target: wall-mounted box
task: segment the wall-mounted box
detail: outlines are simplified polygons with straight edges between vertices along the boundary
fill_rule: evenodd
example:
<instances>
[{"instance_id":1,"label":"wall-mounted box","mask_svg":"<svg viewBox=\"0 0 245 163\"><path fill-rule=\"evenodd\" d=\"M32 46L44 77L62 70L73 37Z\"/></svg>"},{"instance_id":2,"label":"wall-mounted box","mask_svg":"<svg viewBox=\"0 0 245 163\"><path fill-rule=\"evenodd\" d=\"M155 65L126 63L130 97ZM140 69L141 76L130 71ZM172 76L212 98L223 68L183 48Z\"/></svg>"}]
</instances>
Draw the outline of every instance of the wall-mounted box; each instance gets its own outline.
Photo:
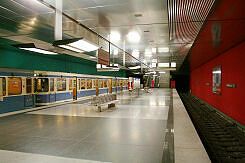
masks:
<instances>
[{"instance_id":1,"label":"wall-mounted box","mask_svg":"<svg viewBox=\"0 0 245 163\"><path fill-rule=\"evenodd\" d=\"M227 82L226 87L231 88L236 88L236 84L232 83L228 83Z\"/></svg>"}]
</instances>

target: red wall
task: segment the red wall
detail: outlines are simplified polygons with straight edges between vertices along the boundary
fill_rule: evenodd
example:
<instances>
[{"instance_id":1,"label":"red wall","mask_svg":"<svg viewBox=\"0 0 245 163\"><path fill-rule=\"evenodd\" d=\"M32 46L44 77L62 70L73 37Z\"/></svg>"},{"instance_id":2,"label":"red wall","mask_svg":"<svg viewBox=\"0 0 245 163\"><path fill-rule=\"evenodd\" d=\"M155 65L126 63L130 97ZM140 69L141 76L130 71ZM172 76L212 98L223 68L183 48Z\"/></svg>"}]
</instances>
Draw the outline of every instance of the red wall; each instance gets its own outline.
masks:
<instances>
[{"instance_id":1,"label":"red wall","mask_svg":"<svg viewBox=\"0 0 245 163\"><path fill-rule=\"evenodd\" d=\"M190 84L192 94L193 94L216 108L237 121L245 125L245 41L218 56L206 63L191 71L191 75ZM216 95L212 93L212 69L217 66L221 66L222 72L222 90L221 95ZM226 83L236 83L236 88L230 88L226 87ZM206 85L206 83L210 83L210 85Z\"/></svg>"}]
</instances>

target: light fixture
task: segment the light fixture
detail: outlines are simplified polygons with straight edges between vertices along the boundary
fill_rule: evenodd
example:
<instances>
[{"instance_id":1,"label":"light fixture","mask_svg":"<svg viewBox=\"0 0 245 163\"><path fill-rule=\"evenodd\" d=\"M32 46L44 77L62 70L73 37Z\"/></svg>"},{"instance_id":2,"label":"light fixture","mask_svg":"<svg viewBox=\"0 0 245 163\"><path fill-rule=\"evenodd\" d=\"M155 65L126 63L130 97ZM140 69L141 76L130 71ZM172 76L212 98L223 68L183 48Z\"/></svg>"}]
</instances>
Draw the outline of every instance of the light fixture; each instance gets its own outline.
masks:
<instances>
[{"instance_id":1,"label":"light fixture","mask_svg":"<svg viewBox=\"0 0 245 163\"><path fill-rule=\"evenodd\" d=\"M116 42L120 41L121 37L120 33L114 31L110 33L109 37L111 42Z\"/></svg>"},{"instance_id":2,"label":"light fixture","mask_svg":"<svg viewBox=\"0 0 245 163\"><path fill-rule=\"evenodd\" d=\"M26 44L20 44L12 45L15 47L20 49L29 51L43 54L51 55L55 55L59 54L51 51L50 51L42 49L36 47L34 43L28 43Z\"/></svg>"},{"instance_id":3,"label":"light fixture","mask_svg":"<svg viewBox=\"0 0 245 163\"><path fill-rule=\"evenodd\" d=\"M139 51L137 50L133 50L132 55L133 57L138 58L139 58Z\"/></svg>"},{"instance_id":4,"label":"light fixture","mask_svg":"<svg viewBox=\"0 0 245 163\"><path fill-rule=\"evenodd\" d=\"M53 45L54 46L60 47L66 49L76 52L80 53L84 52L88 52L98 50L99 48L99 46L88 41L82 38L75 38L75 39L59 40L54 42Z\"/></svg>"},{"instance_id":5,"label":"light fixture","mask_svg":"<svg viewBox=\"0 0 245 163\"><path fill-rule=\"evenodd\" d=\"M138 32L132 31L128 33L127 37L129 42L136 43L140 41L140 36Z\"/></svg>"},{"instance_id":6,"label":"light fixture","mask_svg":"<svg viewBox=\"0 0 245 163\"><path fill-rule=\"evenodd\" d=\"M169 67L169 63L158 63L158 67Z\"/></svg>"},{"instance_id":7,"label":"light fixture","mask_svg":"<svg viewBox=\"0 0 245 163\"><path fill-rule=\"evenodd\" d=\"M102 65L102 68L106 69L104 68L110 68L105 65Z\"/></svg>"},{"instance_id":8,"label":"light fixture","mask_svg":"<svg viewBox=\"0 0 245 163\"><path fill-rule=\"evenodd\" d=\"M97 64L96 67L96 68L100 69L98 68L102 68L101 64Z\"/></svg>"},{"instance_id":9,"label":"light fixture","mask_svg":"<svg viewBox=\"0 0 245 163\"><path fill-rule=\"evenodd\" d=\"M158 73L162 74L167 73L164 71Z\"/></svg>"},{"instance_id":10,"label":"light fixture","mask_svg":"<svg viewBox=\"0 0 245 163\"><path fill-rule=\"evenodd\" d=\"M140 66L137 66L133 67L127 67L130 69L138 69L142 67Z\"/></svg>"},{"instance_id":11,"label":"light fixture","mask_svg":"<svg viewBox=\"0 0 245 163\"><path fill-rule=\"evenodd\" d=\"M89 58L94 59L95 59L97 58L93 56L89 56Z\"/></svg>"},{"instance_id":12,"label":"light fixture","mask_svg":"<svg viewBox=\"0 0 245 163\"><path fill-rule=\"evenodd\" d=\"M153 71L149 73L153 74L157 74L156 73L155 71Z\"/></svg>"},{"instance_id":13,"label":"light fixture","mask_svg":"<svg viewBox=\"0 0 245 163\"><path fill-rule=\"evenodd\" d=\"M152 59L153 64L154 63L157 63L157 59Z\"/></svg>"},{"instance_id":14,"label":"light fixture","mask_svg":"<svg viewBox=\"0 0 245 163\"><path fill-rule=\"evenodd\" d=\"M211 72L214 74L221 74L221 70L218 70L216 71Z\"/></svg>"},{"instance_id":15,"label":"light fixture","mask_svg":"<svg viewBox=\"0 0 245 163\"><path fill-rule=\"evenodd\" d=\"M152 66L150 67L155 68L157 67L156 63L152 63Z\"/></svg>"},{"instance_id":16,"label":"light fixture","mask_svg":"<svg viewBox=\"0 0 245 163\"><path fill-rule=\"evenodd\" d=\"M152 48L152 53L156 53L157 52L157 48Z\"/></svg>"},{"instance_id":17,"label":"light fixture","mask_svg":"<svg viewBox=\"0 0 245 163\"><path fill-rule=\"evenodd\" d=\"M172 68L176 67L176 62L171 62L171 66Z\"/></svg>"},{"instance_id":18,"label":"light fixture","mask_svg":"<svg viewBox=\"0 0 245 163\"><path fill-rule=\"evenodd\" d=\"M114 55L118 55L119 52L118 49L114 49L113 52Z\"/></svg>"},{"instance_id":19,"label":"light fixture","mask_svg":"<svg viewBox=\"0 0 245 163\"><path fill-rule=\"evenodd\" d=\"M160 47L162 48L158 48L158 52L161 53L166 52L164 53L169 52L169 48L167 47Z\"/></svg>"},{"instance_id":20,"label":"light fixture","mask_svg":"<svg viewBox=\"0 0 245 163\"><path fill-rule=\"evenodd\" d=\"M152 51L150 49L146 49L145 52L145 56L147 57L151 57L152 55Z\"/></svg>"}]
</instances>

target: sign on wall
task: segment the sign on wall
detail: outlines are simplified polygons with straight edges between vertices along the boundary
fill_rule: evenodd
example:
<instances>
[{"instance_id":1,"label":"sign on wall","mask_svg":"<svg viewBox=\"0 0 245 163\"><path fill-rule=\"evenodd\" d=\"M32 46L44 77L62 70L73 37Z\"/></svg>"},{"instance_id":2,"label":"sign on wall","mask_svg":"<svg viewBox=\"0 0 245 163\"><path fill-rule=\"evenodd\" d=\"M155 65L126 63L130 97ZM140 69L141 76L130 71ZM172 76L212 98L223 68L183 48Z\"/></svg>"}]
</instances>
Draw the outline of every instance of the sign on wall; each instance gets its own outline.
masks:
<instances>
[{"instance_id":1,"label":"sign on wall","mask_svg":"<svg viewBox=\"0 0 245 163\"><path fill-rule=\"evenodd\" d=\"M213 68L212 74L213 78L213 93L219 95L221 95L221 66L216 66L218 67Z\"/></svg>"},{"instance_id":2,"label":"sign on wall","mask_svg":"<svg viewBox=\"0 0 245 163\"><path fill-rule=\"evenodd\" d=\"M98 52L98 64L107 65L105 66L110 66L110 53L102 49L99 49Z\"/></svg>"}]
</instances>

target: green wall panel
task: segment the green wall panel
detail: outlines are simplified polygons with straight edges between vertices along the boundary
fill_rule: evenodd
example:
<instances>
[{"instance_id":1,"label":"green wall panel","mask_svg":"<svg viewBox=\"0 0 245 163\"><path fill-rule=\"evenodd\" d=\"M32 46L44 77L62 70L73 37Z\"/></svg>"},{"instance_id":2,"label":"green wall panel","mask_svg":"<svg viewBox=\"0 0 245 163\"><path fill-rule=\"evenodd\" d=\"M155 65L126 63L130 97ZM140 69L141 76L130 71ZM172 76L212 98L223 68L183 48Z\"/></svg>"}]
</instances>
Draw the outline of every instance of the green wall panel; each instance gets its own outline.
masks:
<instances>
[{"instance_id":1,"label":"green wall panel","mask_svg":"<svg viewBox=\"0 0 245 163\"><path fill-rule=\"evenodd\" d=\"M17 49L13 47L8 44L3 44L3 39L0 39L1 43L0 48L0 67L14 68L18 69L35 70L49 71L64 72L78 73L82 74L99 75L109 76L126 77L126 72L125 70L121 70L118 72L97 72L96 66L96 62L87 60L81 58L70 56L65 54L55 55L54 56L35 53ZM94 55L90 53L89 55Z\"/></svg>"}]
</instances>

